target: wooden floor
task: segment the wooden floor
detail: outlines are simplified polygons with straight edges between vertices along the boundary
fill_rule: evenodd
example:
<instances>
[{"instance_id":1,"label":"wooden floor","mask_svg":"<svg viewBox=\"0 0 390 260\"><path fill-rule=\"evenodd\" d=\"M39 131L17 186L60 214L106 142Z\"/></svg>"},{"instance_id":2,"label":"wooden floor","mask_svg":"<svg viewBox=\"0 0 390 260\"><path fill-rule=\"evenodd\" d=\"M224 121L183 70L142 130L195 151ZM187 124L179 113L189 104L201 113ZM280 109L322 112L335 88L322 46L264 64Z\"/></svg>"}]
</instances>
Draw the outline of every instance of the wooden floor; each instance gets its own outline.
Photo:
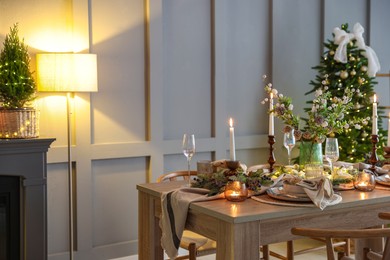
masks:
<instances>
[{"instance_id":1,"label":"wooden floor","mask_svg":"<svg viewBox=\"0 0 390 260\"><path fill-rule=\"evenodd\" d=\"M323 250L321 250L296 256L295 255L294 259L299 260L326 260L326 253L324 248ZM295 250L299 250L318 245L322 244L321 243L310 239L302 239L294 242L294 248ZM278 253L282 255L285 255L286 249L286 243L281 243L277 244L274 244L270 245L270 250L271 250ZM112 260L138 260L138 256L137 255L133 255L131 256L113 259L109 259ZM203 260L213 260L215 259L215 255L208 255L210 256L199 257L196 259ZM185 251L180 250L179 253L185 253ZM276 259L278 258L275 258L271 257L272 260Z\"/></svg>"}]
</instances>

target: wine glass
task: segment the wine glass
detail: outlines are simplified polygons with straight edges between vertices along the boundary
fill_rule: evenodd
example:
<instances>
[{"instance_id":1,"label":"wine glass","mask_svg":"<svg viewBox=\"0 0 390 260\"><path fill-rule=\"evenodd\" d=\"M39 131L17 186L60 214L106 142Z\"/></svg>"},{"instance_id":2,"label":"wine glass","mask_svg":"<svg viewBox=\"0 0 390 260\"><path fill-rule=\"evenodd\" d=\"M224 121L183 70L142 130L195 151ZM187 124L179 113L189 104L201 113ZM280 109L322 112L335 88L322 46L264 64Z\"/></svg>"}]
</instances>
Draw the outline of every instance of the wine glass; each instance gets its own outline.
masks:
<instances>
[{"instance_id":1,"label":"wine glass","mask_svg":"<svg viewBox=\"0 0 390 260\"><path fill-rule=\"evenodd\" d=\"M295 129L291 128L292 129L284 133L284 145L286 148L288 152L288 164L291 165L291 152L294 146L295 146L295 141L294 130Z\"/></svg>"},{"instance_id":2,"label":"wine glass","mask_svg":"<svg viewBox=\"0 0 390 260\"><path fill-rule=\"evenodd\" d=\"M186 157L187 158L188 170L188 178L189 178L188 182L188 186L190 186L191 182L190 166L190 162L192 158L195 153L195 138L194 134L184 134L183 136L182 147L183 153Z\"/></svg>"},{"instance_id":3,"label":"wine glass","mask_svg":"<svg viewBox=\"0 0 390 260\"><path fill-rule=\"evenodd\" d=\"M332 173L333 171L333 163L337 161L339 157L339 153L338 142L337 138L328 138L326 139L325 150L325 157L328 162L329 162L331 170Z\"/></svg>"}]
</instances>

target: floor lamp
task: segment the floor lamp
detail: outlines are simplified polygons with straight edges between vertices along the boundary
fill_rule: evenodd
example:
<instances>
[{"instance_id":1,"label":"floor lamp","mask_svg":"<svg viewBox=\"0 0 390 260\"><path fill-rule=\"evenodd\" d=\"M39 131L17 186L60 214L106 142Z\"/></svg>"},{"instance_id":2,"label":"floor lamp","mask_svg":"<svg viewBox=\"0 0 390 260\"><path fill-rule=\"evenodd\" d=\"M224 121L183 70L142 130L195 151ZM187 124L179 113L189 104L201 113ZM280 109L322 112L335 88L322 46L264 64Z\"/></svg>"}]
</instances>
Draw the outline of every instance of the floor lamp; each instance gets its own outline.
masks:
<instances>
[{"instance_id":1,"label":"floor lamp","mask_svg":"<svg viewBox=\"0 0 390 260\"><path fill-rule=\"evenodd\" d=\"M67 93L67 132L68 178L69 200L69 241L70 259L73 260L74 244L73 197L73 181L71 147L72 134L71 115L71 93L78 92L97 92L97 59L95 54L56 53L36 54L37 68L37 87L39 92L60 92Z\"/></svg>"}]
</instances>

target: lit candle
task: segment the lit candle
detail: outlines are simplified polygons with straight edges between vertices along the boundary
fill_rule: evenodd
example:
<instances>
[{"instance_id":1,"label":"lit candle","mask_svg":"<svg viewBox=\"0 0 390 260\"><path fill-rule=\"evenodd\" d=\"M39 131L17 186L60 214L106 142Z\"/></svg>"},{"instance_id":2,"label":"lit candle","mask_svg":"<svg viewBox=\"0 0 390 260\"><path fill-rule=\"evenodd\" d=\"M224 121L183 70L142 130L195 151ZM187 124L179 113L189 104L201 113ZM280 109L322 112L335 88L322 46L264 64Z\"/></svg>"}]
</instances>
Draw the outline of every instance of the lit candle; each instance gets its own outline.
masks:
<instances>
[{"instance_id":1,"label":"lit candle","mask_svg":"<svg viewBox=\"0 0 390 260\"><path fill-rule=\"evenodd\" d=\"M235 141L234 132L233 121L231 117L229 121L230 127L230 160L234 161L236 160L235 149Z\"/></svg>"},{"instance_id":2,"label":"lit candle","mask_svg":"<svg viewBox=\"0 0 390 260\"><path fill-rule=\"evenodd\" d=\"M373 135L377 135L378 134L377 125L377 99L376 94L374 94L373 111L373 116L372 114L373 119L372 132Z\"/></svg>"},{"instance_id":3,"label":"lit candle","mask_svg":"<svg viewBox=\"0 0 390 260\"><path fill-rule=\"evenodd\" d=\"M273 136L274 134L274 115L272 111L269 115L269 135ZM270 96L269 109L270 111L273 110L273 94L271 91Z\"/></svg>"},{"instance_id":4,"label":"lit candle","mask_svg":"<svg viewBox=\"0 0 390 260\"><path fill-rule=\"evenodd\" d=\"M390 111L388 114L389 117L388 122L388 136L387 143L387 147L390 147Z\"/></svg>"}]
</instances>

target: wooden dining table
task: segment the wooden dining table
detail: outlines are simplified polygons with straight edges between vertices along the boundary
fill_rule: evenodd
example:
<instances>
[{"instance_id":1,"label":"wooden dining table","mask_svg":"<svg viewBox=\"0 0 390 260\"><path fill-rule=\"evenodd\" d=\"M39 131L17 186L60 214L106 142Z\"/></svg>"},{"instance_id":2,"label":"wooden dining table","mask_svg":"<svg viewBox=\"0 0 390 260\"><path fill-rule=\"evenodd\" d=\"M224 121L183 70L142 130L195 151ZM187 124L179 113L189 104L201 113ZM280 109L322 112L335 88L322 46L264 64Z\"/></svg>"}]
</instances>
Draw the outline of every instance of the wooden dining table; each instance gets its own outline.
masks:
<instances>
[{"instance_id":1,"label":"wooden dining table","mask_svg":"<svg viewBox=\"0 0 390 260\"><path fill-rule=\"evenodd\" d=\"M376 189L371 192L362 192L355 190L341 191L342 202L336 205L330 206L321 211L318 207L282 206L263 203L250 199L240 202L231 202L224 199L191 203L187 216L186 229L193 231L217 241L216 260L258 260L260 254L258 246L302 238L291 234L290 229L294 227L341 228L365 228L383 225L386 221L378 218L378 212L390 211L390 191ZM161 213L161 194L181 187L185 182L176 182L137 184L138 194L138 229L138 249L139 259L145 260L150 259L163 259L164 254L161 245L161 230L159 224L159 220Z\"/></svg>"}]
</instances>

